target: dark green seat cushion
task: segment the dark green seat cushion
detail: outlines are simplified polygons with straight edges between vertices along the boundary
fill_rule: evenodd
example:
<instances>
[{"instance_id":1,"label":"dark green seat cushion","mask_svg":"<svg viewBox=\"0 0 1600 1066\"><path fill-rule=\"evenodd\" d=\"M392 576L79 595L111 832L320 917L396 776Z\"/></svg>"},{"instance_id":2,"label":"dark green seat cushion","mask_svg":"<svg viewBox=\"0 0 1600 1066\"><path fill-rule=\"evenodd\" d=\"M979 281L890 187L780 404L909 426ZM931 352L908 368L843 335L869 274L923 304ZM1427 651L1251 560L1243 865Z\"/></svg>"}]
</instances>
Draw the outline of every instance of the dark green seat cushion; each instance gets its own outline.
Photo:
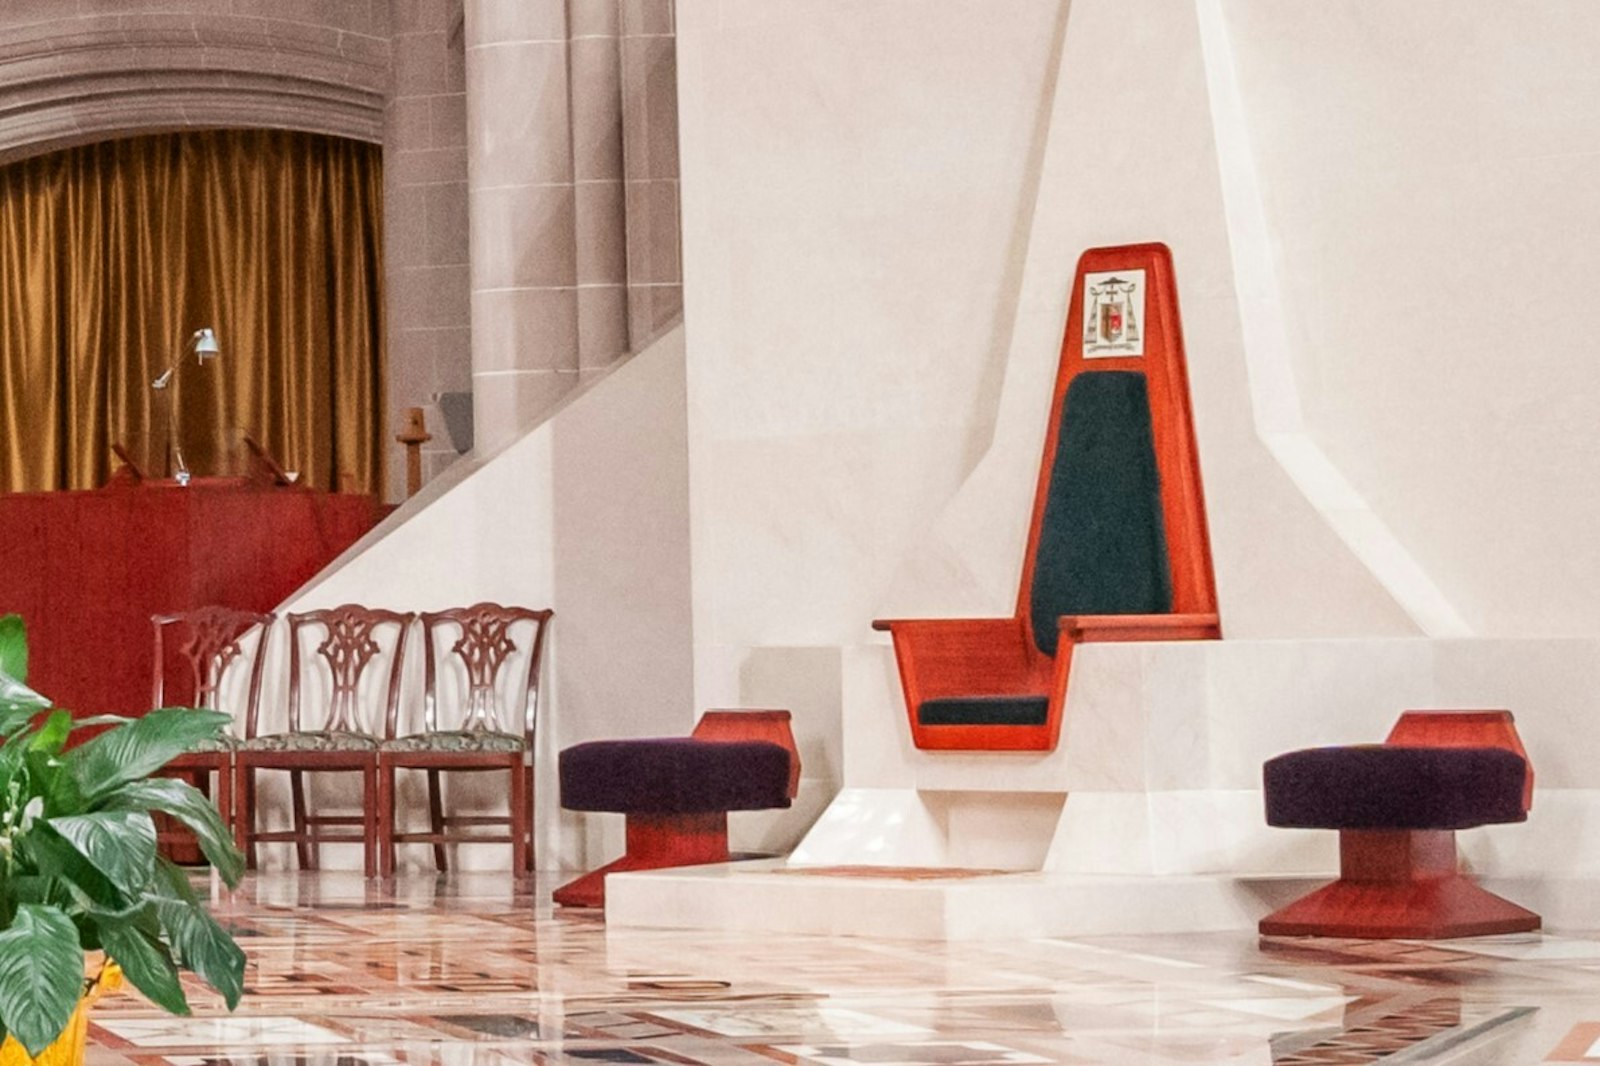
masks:
<instances>
[{"instance_id":1,"label":"dark green seat cushion","mask_svg":"<svg viewBox=\"0 0 1600 1066\"><path fill-rule=\"evenodd\" d=\"M1055 656L1061 615L1145 614L1171 613L1171 581L1145 375L1134 371L1097 371L1078 374L1066 392L1036 554L1029 601L1034 642L1042 653Z\"/></svg>"},{"instance_id":2,"label":"dark green seat cushion","mask_svg":"<svg viewBox=\"0 0 1600 1066\"><path fill-rule=\"evenodd\" d=\"M979 696L944 698L923 701L918 708L918 722L925 726L952 725L1013 725L1042 726L1047 722L1048 696Z\"/></svg>"}]
</instances>

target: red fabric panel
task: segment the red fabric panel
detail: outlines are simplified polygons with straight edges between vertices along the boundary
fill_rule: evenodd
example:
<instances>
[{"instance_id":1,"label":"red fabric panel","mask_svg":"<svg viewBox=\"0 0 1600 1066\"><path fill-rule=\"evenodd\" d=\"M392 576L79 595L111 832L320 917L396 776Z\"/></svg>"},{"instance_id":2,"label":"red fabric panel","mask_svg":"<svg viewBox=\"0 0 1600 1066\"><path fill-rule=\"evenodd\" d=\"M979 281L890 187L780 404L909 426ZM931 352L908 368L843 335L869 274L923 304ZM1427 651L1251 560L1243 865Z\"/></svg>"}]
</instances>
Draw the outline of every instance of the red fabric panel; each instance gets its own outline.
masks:
<instances>
[{"instance_id":1,"label":"red fabric panel","mask_svg":"<svg viewBox=\"0 0 1600 1066\"><path fill-rule=\"evenodd\" d=\"M78 713L138 713L148 708L153 648L150 615L213 604L257 611L271 611L374 525L385 510L370 497L327 494L300 489L201 480L183 489L170 482L108 487L98 491L0 495L0 594L0 613L22 613L30 632L30 679L34 687Z\"/></svg>"}]
</instances>

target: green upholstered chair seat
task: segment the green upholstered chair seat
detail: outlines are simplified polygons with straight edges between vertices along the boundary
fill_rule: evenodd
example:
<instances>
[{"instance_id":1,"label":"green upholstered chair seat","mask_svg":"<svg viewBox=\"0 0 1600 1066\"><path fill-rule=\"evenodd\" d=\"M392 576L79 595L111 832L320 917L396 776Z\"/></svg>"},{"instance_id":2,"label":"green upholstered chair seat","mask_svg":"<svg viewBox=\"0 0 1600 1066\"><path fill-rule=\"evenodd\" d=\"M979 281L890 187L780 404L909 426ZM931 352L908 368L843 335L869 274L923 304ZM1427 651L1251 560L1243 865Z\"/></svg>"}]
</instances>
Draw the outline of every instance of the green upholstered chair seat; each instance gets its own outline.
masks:
<instances>
[{"instance_id":1,"label":"green upholstered chair seat","mask_svg":"<svg viewBox=\"0 0 1600 1066\"><path fill-rule=\"evenodd\" d=\"M1170 614L1173 597L1146 378L1141 372L1119 370L1082 373L1073 380L1065 397L1037 548L1029 601L1033 640L1042 653L1054 657L1058 648L1058 622L1063 615Z\"/></svg>"},{"instance_id":2,"label":"green upholstered chair seat","mask_svg":"<svg viewBox=\"0 0 1600 1066\"><path fill-rule=\"evenodd\" d=\"M241 742L238 737L229 732L224 732L215 737L202 740L195 743L188 748L189 753L203 754L230 752L238 748Z\"/></svg>"},{"instance_id":3,"label":"green upholstered chair seat","mask_svg":"<svg viewBox=\"0 0 1600 1066\"><path fill-rule=\"evenodd\" d=\"M945 698L923 701L918 708L918 721L925 726L950 725L1011 725L1040 726L1046 723L1049 701L1047 696L1019 695L973 696Z\"/></svg>"},{"instance_id":4,"label":"green upholstered chair seat","mask_svg":"<svg viewBox=\"0 0 1600 1066\"><path fill-rule=\"evenodd\" d=\"M297 732L265 735L240 742L239 750L250 751L338 752L343 751L376 751L379 743L375 738L362 734L346 732Z\"/></svg>"},{"instance_id":5,"label":"green upholstered chair seat","mask_svg":"<svg viewBox=\"0 0 1600 1066\"><path fill-rule=\"evenodd\" d=\"M443 731L415 734L392 739L382 743L381 750L392 752L435 752L512 753L524 751L526 746L523 736L485 730L464 730L460 731Z\"/></svg>"}]
</instances>

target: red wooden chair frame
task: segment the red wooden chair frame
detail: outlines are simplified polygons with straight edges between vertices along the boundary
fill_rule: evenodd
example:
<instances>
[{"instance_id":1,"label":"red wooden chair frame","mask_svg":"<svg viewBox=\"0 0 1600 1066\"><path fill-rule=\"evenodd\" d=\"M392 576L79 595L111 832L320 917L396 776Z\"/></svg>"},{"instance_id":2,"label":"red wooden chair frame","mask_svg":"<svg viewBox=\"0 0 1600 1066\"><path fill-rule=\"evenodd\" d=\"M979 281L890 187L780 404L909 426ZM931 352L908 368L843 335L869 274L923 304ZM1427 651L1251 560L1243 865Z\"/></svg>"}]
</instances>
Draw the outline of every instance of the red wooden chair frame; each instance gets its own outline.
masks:
<instances>
[{"instance_id":1,"label":"red wooden chair frame","mask_svg":"<svg viewBox=\"0 0 1600 1066\"><path fill-rule=\"evenodd\" d=\"M318 870L320 843L362 843L363 869L368 878L377 874L379 830L377 751L379 738L364 726L360 704L361 680L369 667L385 658L377 632L391 626L395 631L382 691L385 722L393 722L401 689L406 641L416 615L347 604L335 608L288 614L289 682L287 734L337 734L370 739L372 745L314 750L252 749L251 742L259 738L257 717L248 719L245 739L235 753L236 841L251 868L255 868L257 842L294 842L301 869ZM317 814L308 810L304 774L314 772L355 772L362 776L362 810L358 816ZM326 721L316 730L302 729L302 683L306 657L301 652L302 630L319 626L325 635L315 653L328 668L332 687ZM292 825L289 830L266 831L256 828L255 772L263 769L287 771L290 775Z\"/></svg>"},{"instance_id":2,"label":"red wooden chair frame","mask_svg":"<svg viewBox=\"0 0 1600 1066\"><path fill-rule=\"evenodd\" d=\"M1015 613L1006 619L877 620L873 628L891 633L915 747L934 750L1049 751L1057 746L1073 647L1080 642L1209 639L1220 637L1215 587L1171 256L1165 245L1153 243L1088 250L1078 259ZM1067 390L1080 375L1115 370L1140 372L1146 376L1172 591L1172 612L1167 614L1061 617L1058 651L1054 659L1040 650L1033 641L1030 596ZM1141 357L1084 357L1084 289L1089 272L1144 270L1146 281L1144 353ZM1025 695L1049 698L1045 724L922 724L917 710L925 701L943 698Z\"/></svg>"},{"instance_id":3,"label":"red wooden chair frame","mask_svg":"<svg viewBox=\"0 0 1600 1066\"><path fill-rule=\"evenodd\" d=\"M266 650L276 615L208 605L191 611L153 615L154 647L151 707L167 706L169 652L175 653L187 670L187 688L179 692L184 704L220 711L219 695L224 675L237 661L248 665L244 720L253 717L259 704ZM169 761L163 773L185 780L212 796L211 777L216 775L214 802L225 825L231 826L234 812L232 798L233 772L231 747L190 752ZM195 861L199 857L192 835L165 816L158 818L158 844L179 861ZM246 634L259 627L260 634L251 652L245 653L242 642ZM180 636L176 646L168 641L169 630Z\"/></svg>"},{"instance_id":4,"label":"red wooden chair frame","mask_svg":"<svg viewBox=\"0 0 1600 1066\"><path fill-rule=\"evenodd\" d=\"M394 874L396 843L432 843L436 869L448 870L447 843L511 843L514 872L531 873L534 868L533 828L533 758L541 666L547 628L554 612L480 602L472 606L420 614L424 647L424 733L400 738L392 706L386 741L379 751L379 783L380 873L386 877ZM520 750L437 750L420 743L407 751L394 745L449 734L507 735L496 708L499 669L517 650L513 632L520 622L532 626L517 726ZM448 815L444 809L441 777L444 772L479 772L504 771L509 774L508 815ZM443 730L439 718L438 638L451 628L460 635L449 650L460 658L467 677L466 708ZM423 769L427 774L429 830L425 832L398 832L394 804L396 773L399 769ZM506 831L495 836L470 828L503 825Z\"/></svg>"}]
</instances>

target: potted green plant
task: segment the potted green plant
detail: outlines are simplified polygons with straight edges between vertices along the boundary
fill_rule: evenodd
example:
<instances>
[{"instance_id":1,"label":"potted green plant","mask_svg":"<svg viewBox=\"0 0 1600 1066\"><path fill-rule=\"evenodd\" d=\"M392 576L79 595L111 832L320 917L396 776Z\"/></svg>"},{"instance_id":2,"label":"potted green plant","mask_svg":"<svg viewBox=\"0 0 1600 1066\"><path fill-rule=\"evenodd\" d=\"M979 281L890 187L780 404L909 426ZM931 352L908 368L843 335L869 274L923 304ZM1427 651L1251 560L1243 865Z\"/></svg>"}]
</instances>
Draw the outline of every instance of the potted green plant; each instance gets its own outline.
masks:
<instances>
[{"instance_id":1,"label":"potted green plant","mask_svg":"<svg viewBox=\"0 0 1600 1066\"><path fill-rule=\"evenodd\" d=\"M200 742L218 736L229 721L226 714L170 707L134 719L111 716L77 720L26 686L27 643L21 618L0 616L0 1040L0 1066L20 1049L37 1058L60 1037L86 994L86 953L99 952L151 1001L173 1013L189 1013L178 970L189 969L222 995L231 1011L242 994L245 955L235 941L206 910L183 871L158 853L152 812L168 814L193 832L204 856L228 886L236 886L244 864L213 804L191 784L155 775L167 762ZM86 726L110 727L79 743L75 733Z\"/></svg>"}]
</instances>

